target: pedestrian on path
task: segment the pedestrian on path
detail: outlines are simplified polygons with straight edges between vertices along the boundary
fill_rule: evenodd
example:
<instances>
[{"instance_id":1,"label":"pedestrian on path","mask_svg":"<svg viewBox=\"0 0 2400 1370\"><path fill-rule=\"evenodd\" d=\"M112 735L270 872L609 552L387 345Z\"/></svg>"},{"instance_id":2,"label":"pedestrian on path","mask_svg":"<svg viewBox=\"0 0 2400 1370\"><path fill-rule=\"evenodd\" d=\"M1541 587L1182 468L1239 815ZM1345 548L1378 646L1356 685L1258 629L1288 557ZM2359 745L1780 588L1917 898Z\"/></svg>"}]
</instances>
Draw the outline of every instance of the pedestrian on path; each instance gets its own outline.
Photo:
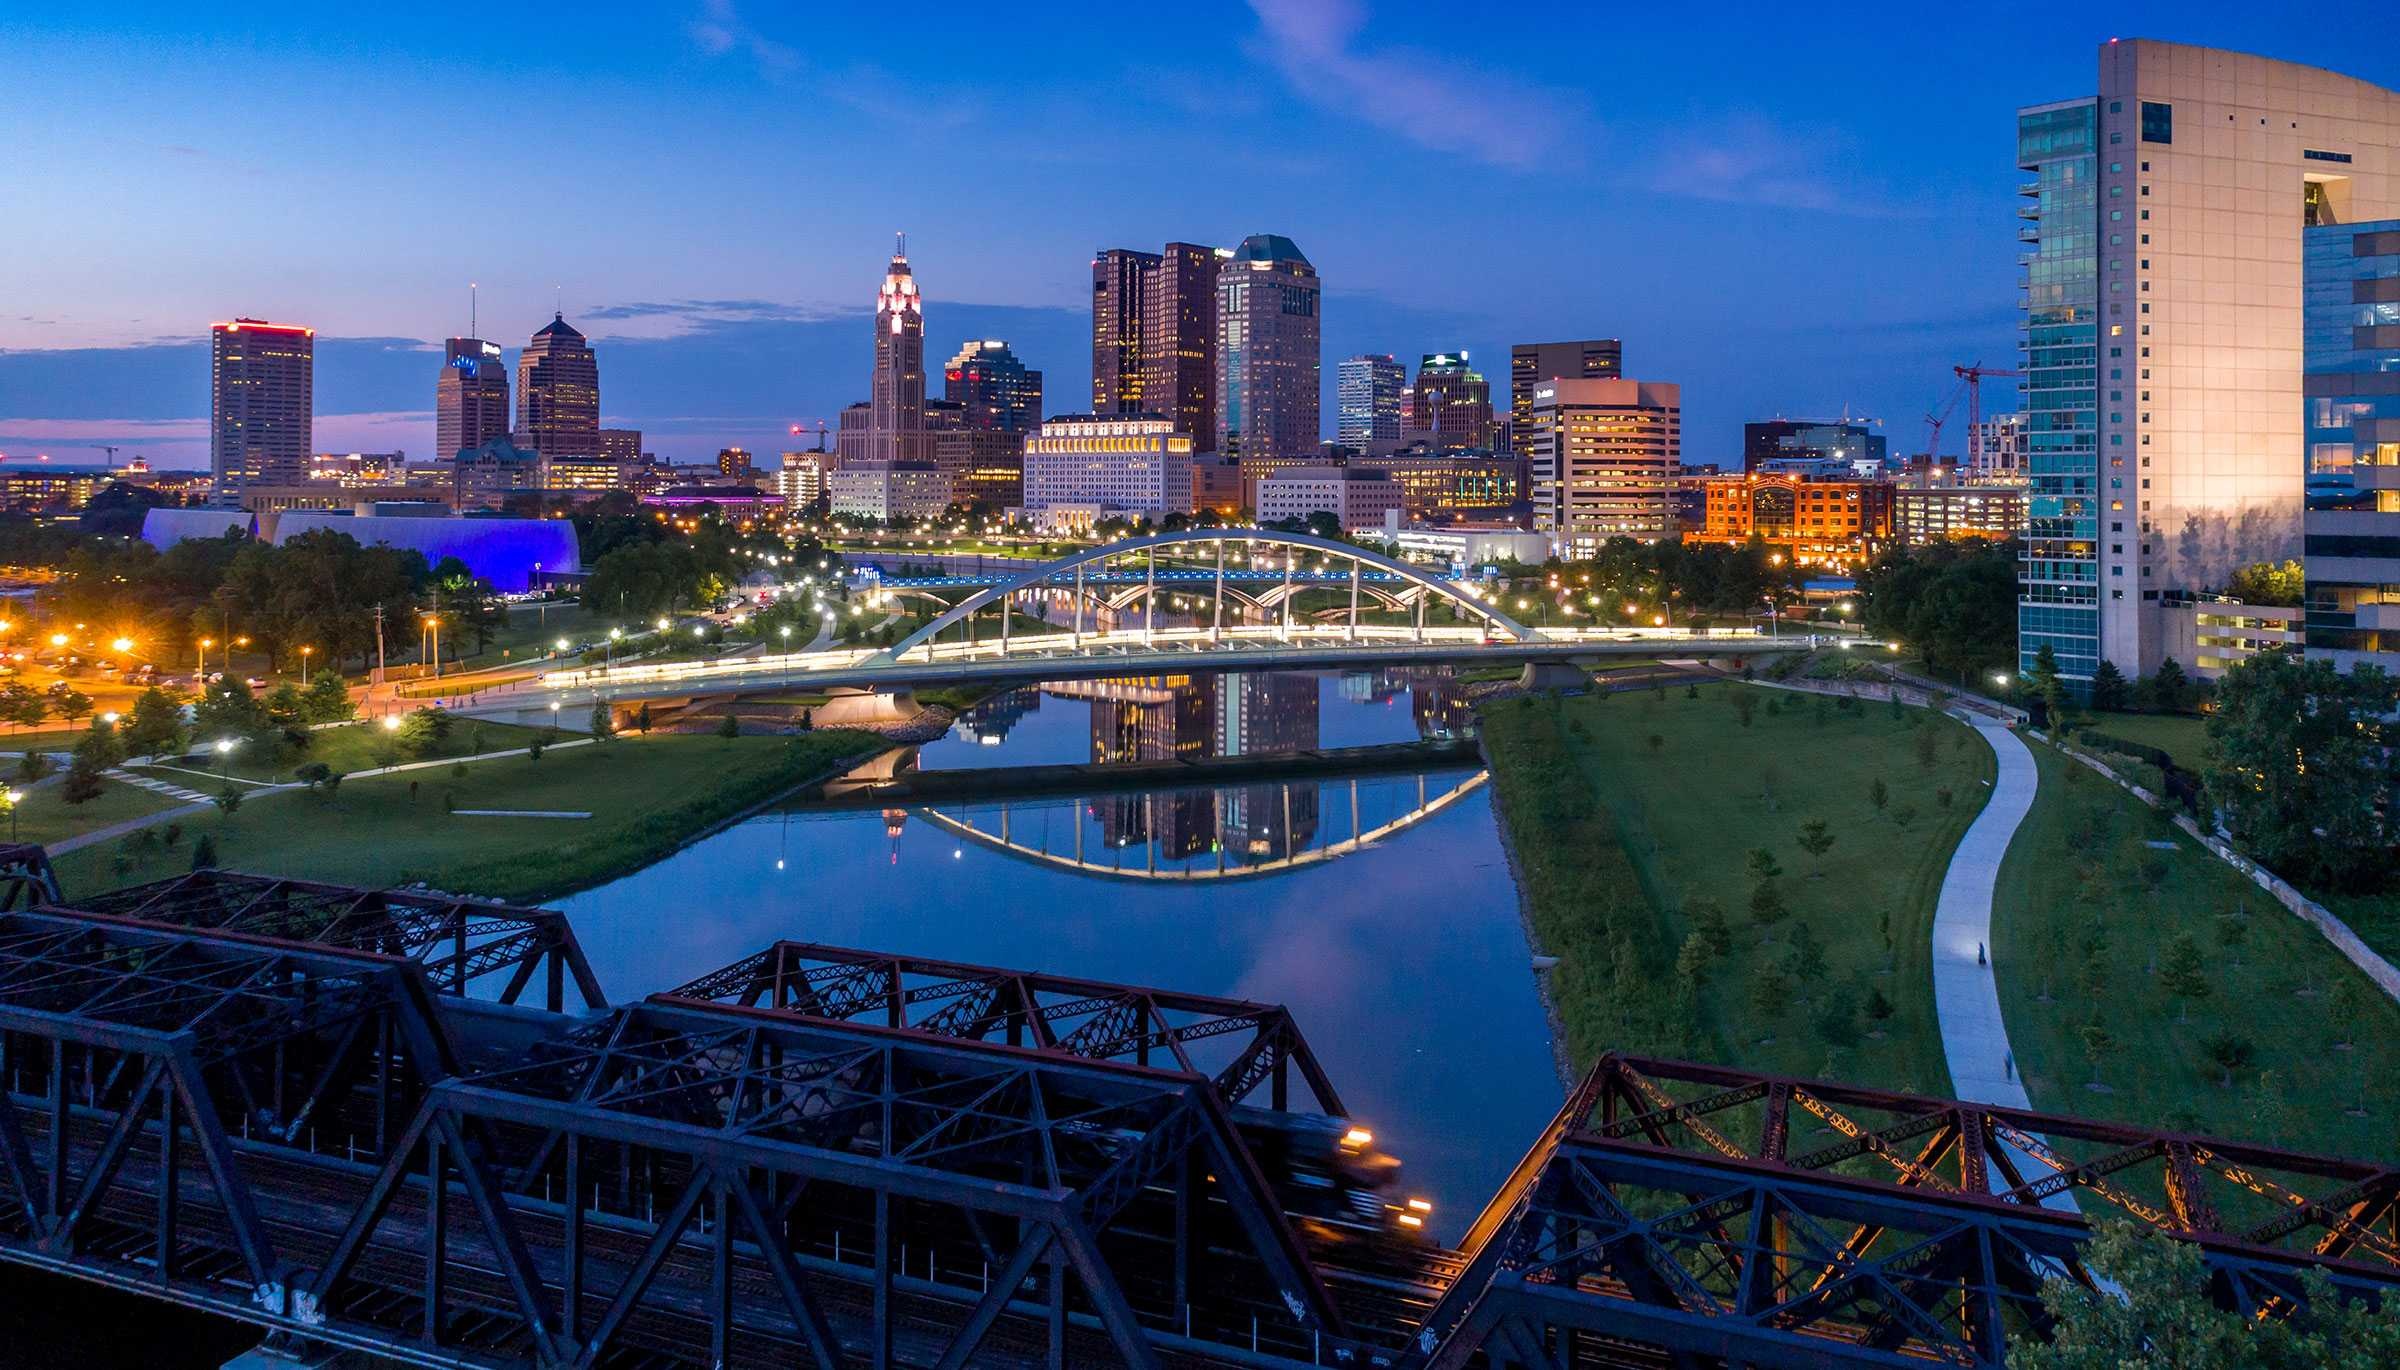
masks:
<instances>
[{"instance_id":1,"label":"pedestrian on path","mask_svg":"<svg viewBox=\"0 0 2400 1370\"><path fill-rule=\"evenodd\" d=\"M2004 1052L2004 1072L2007 1079L2014 1081L2013 1050Z\"/></svg>"},{"instance_id":2,"label":"pedestrian on path","mask_svg":"<svg viewBox=\"0 0 2400 1370\"><path fill-rule=\"evenodd\" d=\"M1978 946L1978 962L1979 966L1983 966L1987 964L1985 944L1979 941Z\"/></svg>"}]
</instances>

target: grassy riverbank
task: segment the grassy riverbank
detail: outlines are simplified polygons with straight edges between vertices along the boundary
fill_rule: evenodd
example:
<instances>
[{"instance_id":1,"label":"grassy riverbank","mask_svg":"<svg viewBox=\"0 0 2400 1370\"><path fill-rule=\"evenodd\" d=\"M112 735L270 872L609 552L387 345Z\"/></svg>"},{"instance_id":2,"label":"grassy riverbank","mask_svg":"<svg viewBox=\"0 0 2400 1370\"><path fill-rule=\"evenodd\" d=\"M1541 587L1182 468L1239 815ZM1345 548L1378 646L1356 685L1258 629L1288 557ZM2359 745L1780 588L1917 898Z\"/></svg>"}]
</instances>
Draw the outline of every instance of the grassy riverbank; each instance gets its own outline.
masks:
<instances>
[{"instance_id":1,"label":"grassy riverbank","mask_svg":"<svg viewBox=\"0 0 2400 1370\"><path fill-rule=\"evenodd\" d=\"M1493 759L1501 809L1522 873L1536 940L1560 961L1550 982L1571 1058L1579 1066L1610 1047L1700 1056L1778 1071L1859 1079L1939 1093L1949 1088L1932 1009L1928 941L1933 906L1952 848L1988 795L1991 755L1962 724L1928 711L1871 703L1846 710L1821 698L1727 683L1683 690L1503 702L1486 710L1484 735ZM1766 923L1754 920L1747 853L1764 847L1781 867ZM1709 905L1722 909L1728 945L1717 955L1681 955ZM1802 849L1802 828L1820 819L1833 843L1819 856Z\"/></svg>"},{"instance_id":2,"label":"grassy riverbank","mask_svg":"<svg viewBox=\"0 0 2400 1370\"><path fill-rule=\"evenodd\" d=\"M2224 1134L2322 1151L2392 1158L2400 1109L2400 1008L2380 994L2317 933L2156 813L2094 772L2029 739L2042 773L2040 792L2002 867L1993 914L1998 985L2018 1065L2036 1108ZM2180 998L2171 992L2170 945L2180 933L2193 938L2205 991ZM2096 1022L2108 1036L2095 1062L2083 1031Z\"/></svg>"},{"instance_id":3,"label":"grassy riverbank","mask_svg":"<svg viewBox=\"0 0 2400 1370\"><path fill-rule=\"evenodd\" d=\"M224 867L303 878L378 886L423 881L445 890L533 902L613 879L668 855L705 831L828 769L843 757L872 752L883 744L870 734L829 731L792 737L628 736L605 743L548 751L538 760L520 757L350 781L331 796L294 792L254 798L229 815L213 811L184 820L181 840L169 848L157 834L130 836L70 853L58 861L62 881L70 895L187 870L194 842L210 835ZM590 812L587 819L464 816L452 809Z\"/></svg>"}]
</instances>

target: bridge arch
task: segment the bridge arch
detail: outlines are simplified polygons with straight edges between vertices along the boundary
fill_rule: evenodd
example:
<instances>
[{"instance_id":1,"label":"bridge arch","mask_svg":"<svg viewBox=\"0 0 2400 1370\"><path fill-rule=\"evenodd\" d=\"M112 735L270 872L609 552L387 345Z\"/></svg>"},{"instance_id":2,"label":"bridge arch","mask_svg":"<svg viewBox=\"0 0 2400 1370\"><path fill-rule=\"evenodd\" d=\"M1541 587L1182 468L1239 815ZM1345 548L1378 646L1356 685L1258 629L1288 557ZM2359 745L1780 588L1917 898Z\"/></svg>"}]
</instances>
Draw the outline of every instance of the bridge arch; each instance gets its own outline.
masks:
<instances>
[{"instance_id":1,"label":"bridge arch","mask_svg":"<svg viewBox=\"0 0 2400 1370\"><path fill-rule=\"evenodd\" d=\"M1534 641L1539 635L1531 628L1415 566L1355 545L1302 534L1264 529L1210 529L1165 533L1132 538L1058 558L1000 585L985 587L874 658L877 662L898 665L911 650L931 644L942 631L994 603L1004 601L1081 568L1139 552L1177 546L1234 543L1280 547L1349 560L1362 570L1369 568L1385 572L1429 595L1444 598L1518 641Z\"/></svg>"}]
</instances>

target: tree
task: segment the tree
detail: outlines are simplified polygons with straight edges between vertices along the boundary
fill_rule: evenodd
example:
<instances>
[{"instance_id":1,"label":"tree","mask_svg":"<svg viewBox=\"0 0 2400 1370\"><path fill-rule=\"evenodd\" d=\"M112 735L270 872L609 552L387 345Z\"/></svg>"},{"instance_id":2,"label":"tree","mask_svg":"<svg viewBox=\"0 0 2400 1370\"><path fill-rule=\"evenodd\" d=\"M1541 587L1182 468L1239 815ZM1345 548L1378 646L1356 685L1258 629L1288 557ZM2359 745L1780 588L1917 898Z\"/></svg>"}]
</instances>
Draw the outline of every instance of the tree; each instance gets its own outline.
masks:
<instances>
[{"instance_id":1,"label":"tree","mask_svg":"<svg viewBox=\"0 0 2400 1370\"><path fill-rule=\"evenodd\" d=\"M28 728L38 728L49 715L49 702L43 695L20 683L11 682L0 688L0 714L7 722Z\"/></svg>"},{"instance_id":2,"label":"tree","mask_svg":"<svg viewBox=\"0 0 2400 1370\"><path fill-rule=\"evenodd\" d=\"M1929 717L1916 731L1913 741L1913 751L1921 769L1930 771L1937 764L1939 736Z\"/></svg>"},{"instance_id":3,"label":"tree","mask_svg":"<svg viewBox=\"0 0 2400 1370\"><path fill-rule=\"evenodd\" d=\"M1692 929L1692 935L1702 937L1711 957L1721 957L1730 953L1732 946L1732 936L1723 907L1713 900L1703 897L1696 897L1685 902L1684 911Z\"/></svg>"},{"instance_id":4,"label":"tree","mask_svg":"<svg viewBox=\"0 0 2400 1370\"><path fill-rule=\"evenodd\" d=\"M2395 826L2381 802L2400 782L2400 725L2392 720L2400 704L2400 679L2371 664L2341 672L2328 662L2277 650L2258 654L2225 671L2207 727L2210 760L2203 777L2205 793L2234 839L2276 872L2301 882L2338 888L2366 888L2386 881L2394 868Z\"/></svg>"},{"instance_id":5,"label":"tree","mask_svg":"<svg viewBox=\"0 0 2400 1370\"><path fill-rule=\"evenodd\" d=\"M2066 694L2062 675L2053 647L2045 644L2038 649L2034 665L2026 674L2025 684L2028 692L2042 705L2043 722L2054 732L2064 725L2066 717Z\"/></svg>"},{"instance_id":6,"label":"tree","mask_svg":"<svg viewBox=\"0 0 2400 1370\"><path fill-rule=\"evenodd\" d=\"M106 719L95 719L83 737L78 741L75 751L79 757L88 755L96 770L104 770L122 763L125 759L125 751L116 725Z\"/></svg>"},{"instance_id":7,"label":"tree","mask_svg":"<svg viewBox=\"0 0 2400 1370\"><path fill-rule=\"evenodd\" d=\"M71 726L80 718L90 714L93 707L92 697L67 685L62 681L49 690L50 707Z\"/></svg>"},{"instance_id":8,"label":"tree","mask_svg":"<svg viewBox=\"0 0 2400 1370\"><path fill-rule=\"evenodd\" d=\"M1871 781L1868 794L1871 805L1879 812L1884 810L1889 800L1889 790L1884 780L1879 776Z\"/></svg>"},{"instance_id":9,"label":"tree","mask_svg":"<svg viewBox=\"0 0 2400 1370\"><path fill-rule=\"evenodd\" d=\"M1763 1025L1779 1020L1789 1003L1790 987L1781 971L1770 965L1760 965L1752 977L1747 998L1749 1013L1752 1020Z\"/></svg>"},{"instance_id":10,"label":"tree","mask_svg":"<svg viewBox=\"0 0 2400 1370\"><path fill-rule=\"evenodd\" d=\"M1856 998L1848 987L1842 986L1827 994L1812 1020L1812 1025L1820 1038L1830 1046L1845 1049L1856 1047L1861 1039Z\"/></svg>"},{"instance_id":11,"label":"tree","mask_svg":"<svg viewBox=\"0 0 2400 1370\"><path fill-rule=\"evenodd\" d=\"M2299 560L2287 560L2281 563L2259 562L2237 569L2228 583L2227 594L2245 604L2260 606L2297 607L2303 603L2306 578L2303 565Z\"/></svg>"},{"instance_id":12,"label":"tree","mask_svg":"<svg viewBox=\"0 0 2400 1370\"><path fill-rule=\"evenodd\" d=\"M1828 971L1824 946L1815 936L1807 923L1803 921L1795 924L1789 937L1789 944L1779 967L1793 982L1804 990L1820 982Z\"/></svg>"},{"instance_id":13,"label":"tree","mask_svg":"<svg viewBox=\"0 0 2400 1370\"><path fill-rule=\"evenodd\" d=\"M154 686L143 691L136 699L123 734L123 741L128 754L135 756L163 756L178 753L184 745L184 728L180 704L172 694Z\"/></svg>"},{"instance_id":14,"label":"tree","mask_svg":"<svg viewBox=\"0 0 2400 1370\"><path fill-rule=\"evenodd\" d=\"M456 723L455 716L438 707L424 707L412 711L404 720L396 735L403 748L413 756L421 758L437 752L446 741Z\"/></svg>"},{"instance_id":15,"label":"tree","mask_svg":"<svg viewBox=\"0 0 2400 1370\"><path fill-rule=\"evenodd\" d=\"M1817 861L1819 868L1813 878L1822 878L1822 858L1835 845L1836 839L1825 819L1813 818L1801 823L1796 840L1801 849Z\"/></svg>"},{"instance_id":16,"label":"tree","mask_svg":"<svg viewBox=\"0 0 2400 1370\"><path fill-rule=\"evenodd\" d=\"M2137 693L2142 706L2151 711L2166 713L2187 712L2195 702L2196 688L2178 662L2171 656L2162 660L2156 673L2143 681Z\"/></svg>"},{"instance_id":17,"label":"tree","mask_svg":"<svg viewBox=\"0 0 2400 1370\"><path fill-rule=\"evenodd\" d=\"M1865 1003L1864 1014L1872 1025L1871 1031L1880 1038L1885 1026L1896 1012L1895 1006L1878 987L1870 987Z\"/></svg>"},{"instance_id":18,"label":"tree","mask_svg":"<svg viewBox=\"0 0 2400 1370\"><path fill-rule=\"evenodd\" d=\"M229 817L239 810L243 802L242 792L228 779L217 794L211 797L211 802L217 805L223 813Z\"/></svg>"},{"instance_id":19,"label":"tree","mask_svg":"<svg viewBox=\"0 0 2400 1370\"><path fill-rule=\"evenodd\" d=\"M269 749L281 745L283 732L240 678L231 675L208 687L194 706L193 735L204 747L225 739Z\"/></svg>"},{"instance_id":20,"label":"tree","mask_svg":"<svg viewBox=\"0 0 2400 1370\"><path fill-rule=\"evenodd\" d=\"M601 741L607 741L616 734L613 711L605 701L595 701L589 720L589 729L594 738Z\"/></svg>"},{"instance_id":21,"label":"tree","mask_svg":"<svg viewBox=\"0 0 2400 1370\"><path fill-rule=\"evenodd\" d=\"M1678 976L1695 988L1705 985L1709 969L1715 957L1704 934L1695 931L1688 934L1679 948L1675 970Z\"/></svg>"},{"instance_id":22,"label":"tree","mask_svg":"<svg viewBox=\"0 0 2400 1370\"><path fill-rule=\"evenodd\" d=\"M2327 1007L2328 1017L2335 1034L2334 1044L2337 1050L2347 1050L2354 1044L2356 1026L2363 1017L2367 1006L2364 994L2356 976L2344 975L2333 984Z\"/></svg>"},{"instance_id":23,"label":"tree","mask_svg":"<svg viewBox=\"0 0 2400 1370\"><path fill-rule=\"evenodd\" d=\"M2096 1289L2065 1273L2044 1280L2040 1298L2055 1322L2049 1339L2017 1338L2008 1353L2009 1370L2334 1370L2400 1364L2400 1323L2382 1309L2338 1295L2322 1268L2303 1273L2301 1307L2289 1317L2257 1317L2248 1306L2219 1307L2200 1247L2145 1224L2103 1216L2093 1220L2094 1237L2080 1253Z\"/></svg>"},{"instance_id":24,"label":"tree","mask_svg":"<svg viewBox=\"0 0 2400 1370\"><path fill-rule=\"evenodd\" d=\"M2169 942L2160 966L2160 985L2178 1002L2178 1023L2188 1022L2188 1008L2192 1000L2206 997L2212 992L2204 958L2196 940L2187 932L2179 932Z\"/></svg>"},{"instance_id":25,"label":"tree","mask_svg":"<svg viewBox=\"0 0 2400 1370\"><path fill-rule=\"evenodd\" d=\"M1733 692L1734 705L1740 725L1745 728L1751 727L1758 702L1756 698L1749 690Z\"/></svg>"},{"instance_id":26,"label":"tree","mask_svg":"<svg viewBox=\"0 0 2400 1370\"><path fill-rule=\"evenodd\" d=\"M1904 830L1910 827L1919 813L1915 805L1903 804L1890 810L1890 817L1896 826Z\"/></svg>"},{"instance_id":27,"label":"tree","mask_svg":"<svg viewBox=\"0 0 2400 1370\"><path fill-rule=\"evenodd\" d=\"M305 693L305 715L309 722L322 723L346 721L356 717L356 710L346 683L337 670L327 669L315 675Z\"/></svg>"},{"instance_id":28,"label":"tree","mask_svg":"<svg viewBox=\"0 0 2400 1370\"><path fill-rule=\"evenodd\" d=\"M2223 1029L2211 1035L2203 1041L2203 1049L2209 1060L2220 1068L2219 1088L2232 1088L2234 1073L2250 1064L2255 1054L2253 1044L2245 1037L2230 1029Z\"/></svg>"},{"instance_id":29,"label":"tree","mask_svg":"<svg viewBox=\"0 0 2400 1370\"><path fill-rule=\"evenodd\" d=\"M2096 1020L2082 1026L2077 1033L2092 1073L2087 1087L2096 1090L2103 1089L2100 1079L2100 1067L2103 1060L2113 1053L2117 1045L2115 1037Z\"/></svg>"},{"instance_id":30,"label":"tree","mask_svg":"<svg viewBox=\"0 0 2400 1370\"><path fill-rule=\"evenodd\" d=\"M1758 881L1768 881L1779 877L1783 871L1771 850L1762 847L1752 849L1746 856L1746 868L1751 877Z\"/></svg>"},{"instance_id":31,"label":"tree","mask_svg":"<svg viewBox=\"0 0 2400 1370\"><path fill-rule=\"evenodd\" d=\"M723 715L719 724L715 731L717 736L724 738L737 738L740 734L740 724L735 714L729 708Z\"/></svg>"},{"instance_id":32,"label":"tree","mask_svg":"<svg viewBox=\"0 0 2400 1370\"><path fill-rule=\"evenodd\" d=\"M88 749L87 744L78 744L67 773L60 783L62 801L70 805L80 805L98 797L106 788L101 773L106 767L95 759L95 753Z\"/></svg>"},{"instance_id":33,"label":"tree","mask_svg":"<svg viewBox=\"0 0 2400 1370\"><path fill-rule=\"evenodd\" d=\"M1655 754L1663 748L1665 740L1661 734L1651 733L1646 740L1646 744L1650 752Z\"/></svg>"},{"instance_id":34,"label":"tree","mask_svg":"<svg viewBox=\"0 0 2400 1370\"><path fill-rule=\"evenodd\" d=\"M2095 670L2090 686L2090 702L2093 710L2107 712L2123 711L2130 701L2130 686L2123 674L2113 662L2103 659Z\"/></svg>"},{"instance_id":35,"label":"tree","mask_svg":"<svg viewBox=\"0 0 2400 1370\"><path fill-rule=\"evenodd\" d=\"M218 864L217 849L212 834L203 833L194 844L190 867L194 871L214 869Z\"/></svg>"},{"instance_id":36,"label":"tree","mask_svg":"<svg viewBox=\"0 0 2400 1370\"><path fill-rule=\"evenodd\" d=\"M529 761L536 762L540 760L546 745L545 739L539 735L528 741L525 751Z\"/></svg>"}]
</instances>

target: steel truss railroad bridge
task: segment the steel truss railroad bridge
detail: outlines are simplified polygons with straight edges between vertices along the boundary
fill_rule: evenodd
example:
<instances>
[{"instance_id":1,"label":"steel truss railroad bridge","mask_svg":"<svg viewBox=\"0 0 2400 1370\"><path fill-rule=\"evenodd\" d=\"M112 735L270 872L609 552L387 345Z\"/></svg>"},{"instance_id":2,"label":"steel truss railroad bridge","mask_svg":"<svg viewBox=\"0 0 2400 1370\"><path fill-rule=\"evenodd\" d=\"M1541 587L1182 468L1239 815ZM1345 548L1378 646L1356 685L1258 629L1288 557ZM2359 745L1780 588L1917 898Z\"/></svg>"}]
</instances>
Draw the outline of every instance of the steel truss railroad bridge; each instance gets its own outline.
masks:
<instances>
[{"instance_id":1,"label":"steel truss railroad bridge","mask_svg":"<svg viewBox=\"0 0 2400 1370\"><path fill-rule=\"evenodd\" d=\"M420 1366L1397 1366L2000 1366L2011 1340L2044 1335L2043 1278L2083 1279L2084 1217L2041 1205L2061 1193L2195 1243L2225 1304L2277 1316L2307 1297L2300 1272L2321 1264L2343 1293L2379 1298L2400 1281L2394 1169L2234 1142L1616 1054L1594 1067L1452 1252L1373 1208L1379 1158L1281 1007L786 942L640 1003L601 1007L571 933L557 913L208 872L62 905L38 847L0 855L0 1258L252 1322L292 1346L349 1349ZM544 1006L509 1002L540 983Z\"/></svg>"}]
</instances>

